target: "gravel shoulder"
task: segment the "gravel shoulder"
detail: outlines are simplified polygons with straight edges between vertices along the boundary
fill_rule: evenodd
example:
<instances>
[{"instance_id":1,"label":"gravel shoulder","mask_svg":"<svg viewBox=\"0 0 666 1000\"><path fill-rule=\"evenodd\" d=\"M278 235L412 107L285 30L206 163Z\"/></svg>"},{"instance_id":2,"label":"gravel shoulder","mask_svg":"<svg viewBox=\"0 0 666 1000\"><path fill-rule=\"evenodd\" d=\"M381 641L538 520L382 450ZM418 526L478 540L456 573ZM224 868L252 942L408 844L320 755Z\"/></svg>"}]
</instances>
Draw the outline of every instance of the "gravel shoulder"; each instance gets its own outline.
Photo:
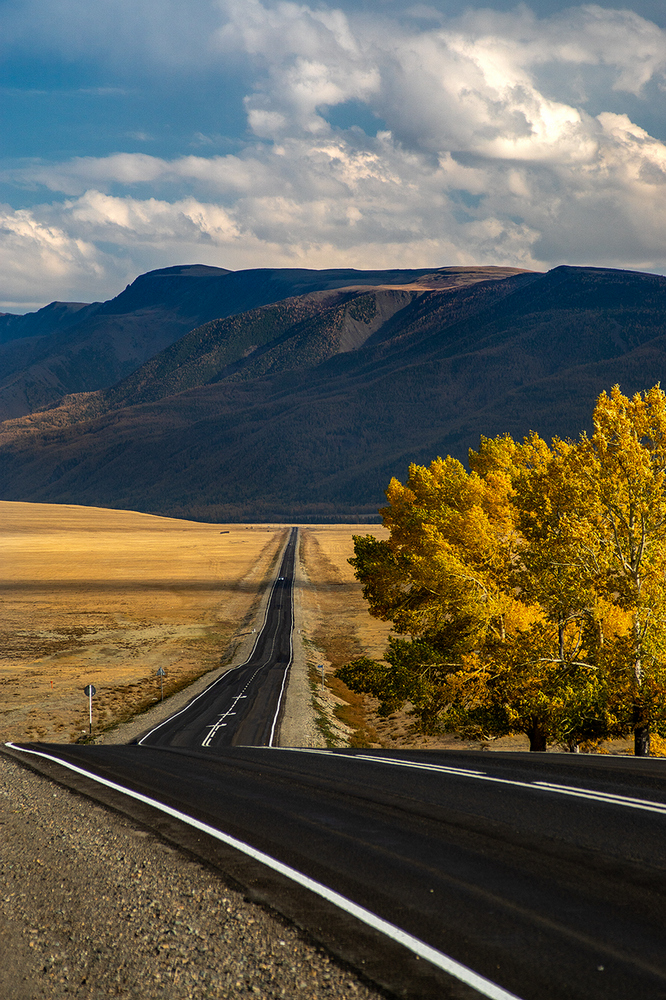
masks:
<instances>
[{"instance_id":1,"label":"gravel shoulder","mask_svg":"<svg viewBox=\"0 0 666 1000\"><path fill-rule=\"evenodd\" d=\"M311 586L306 569L301 558L302 550L299 537L295 564L294 587L294 616L293 655L285 697L284 709L278 737L279 747L326 747L326 741L320 728L317 724L312 689L309 676L309 664L303 639L307 629L307 614L304 605L304 596L307 590ZM298 533L302 538L302 530Z\"/></svg>"},{"instance_id":2,"label":"gravel shoulder","mask_svg":"<svg viewBox=\"0 0 666 1000\"><path fill-rule=\"evenodd\" d=\"M105 1000L112 997L127 1000L210 1000L248 996L308 1000L325 997L376 1000L387 995L361 980L358 975L273 911L248 900L242 891L211 868L120 815L37 774L0 754L0 931L4 954L0 967L0 997L6 1000ZM294 656L280 740L281 745L325 745L315 723L305 657L300 639L302 609L296 592ZM221 672L246 660L256 636L250 629L241 639L231 663L128 723L97 737L99 743L127 743L180 707ZM256 608L256 628L262 624L269 587Z\"/></svg>"},{"instance_id":3,"label":"gravel shoulder","mask_svg":"<svg viewBox=\"0 0 666 1000\"><path fill-rule=\"evenodd\" d=\"M105 1000L112 997L127 1000L208 1000L249 996L303 1000L325 997L356 997L360 1000L375 1000L386 995L368 986L299 931L271 911L249 901L216 872L116 813L73 793L0 755L0 828L3 836L0 863L0 930L4 952L0 968L0 995L6 1000Z\"/></svg>"}]
</instances>

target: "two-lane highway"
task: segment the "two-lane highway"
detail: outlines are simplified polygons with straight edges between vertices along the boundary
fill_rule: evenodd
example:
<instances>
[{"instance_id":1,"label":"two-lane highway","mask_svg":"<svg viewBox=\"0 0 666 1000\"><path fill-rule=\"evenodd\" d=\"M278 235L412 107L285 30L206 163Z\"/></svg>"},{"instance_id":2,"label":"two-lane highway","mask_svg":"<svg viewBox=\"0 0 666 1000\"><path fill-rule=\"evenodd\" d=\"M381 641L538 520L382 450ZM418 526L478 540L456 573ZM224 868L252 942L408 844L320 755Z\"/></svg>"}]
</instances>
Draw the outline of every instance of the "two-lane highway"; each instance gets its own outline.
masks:
<instances>
[{"instance_id":1,"label":"two-lane highway","mask_svg":"<svg viewBox=\"0 0 666 1000\"><path fill-rule=\"evenodd\" d=\"M288 916L398 996L540 1000L666 1000L666 775L663 761L562 755L399 751L332 751L239 747L210 751L159 747L29 745L14 752L50 773L122 809L199 854Z\"/></svg>"},{"instance_id":2,"label":"two-lane highway","mask_svg":"<svg viewBox=\"0 0 666 1000\"><path fill-rule=\"evenodd\" d=\"M242 745L257 746L273 746L278 732L289 668L292 660L293 606L293 585L298 529L292 528L282 557L278 574L272 586L264 620L248 660L240 666L228 671L181 710L142 736L137 742L143 746L212 748Z\"/></svg>"},{"instance_id":3,"label":"two-lane highway","mask_svg":"<svg viewBox=\"0 0 666 1000\"><path fill-rule=\"evenodd\" d=\"M324 750L275 747L292 647L294 565L297 531L292 529L269 599L264 623L248 662L228 672L184 708L135 743L123 746L7 745L6 751L39 771L123 812L201 857L246 888L253 898L273 906L394 995L415 1000L488 998L506 1000L666 1000L666 760L579 755L446 751Z\"/></svg>"}]
</instances>

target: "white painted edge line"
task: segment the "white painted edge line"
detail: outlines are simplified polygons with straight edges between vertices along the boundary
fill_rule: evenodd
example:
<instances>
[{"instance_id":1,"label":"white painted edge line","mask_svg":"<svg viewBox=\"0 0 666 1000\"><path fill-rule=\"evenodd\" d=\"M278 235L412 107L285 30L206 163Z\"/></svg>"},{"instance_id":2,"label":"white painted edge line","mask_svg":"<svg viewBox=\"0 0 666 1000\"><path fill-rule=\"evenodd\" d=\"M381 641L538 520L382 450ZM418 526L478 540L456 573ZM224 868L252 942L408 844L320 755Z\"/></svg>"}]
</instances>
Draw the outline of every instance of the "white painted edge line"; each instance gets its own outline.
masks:
<instances>
[{"instance_id":1,"label":"white painted edge line","mask_svg":"<svg viewBox=\"0 0 666 1000\"><path fill-rule=\"evenodd\" d=\"M384 758L372 755L358 754L346 754L330 750L325 750L318 748L286 747L279 747L278 749L310 754L325 755L340 758L369 761L389 765L416 768L422 770L456 774L464 776L483 777L485 773L473 770L457 768L448 766L401 760L394 758Z\"/></svg>"},{"instance_id":2,"label":"white painted edge line","mask_svg":"<svg viewBox=\"0 0 666 1000\"><path fill-rule=\"evenodd\" d=\"M601 792L595 790L578 788L574 786L565 786L547 782L533 782L535 786L565 795L590 799L656 813L666 815L666 803L661 804L653 800L647 800L617 795L613 793Z\"/></svg>"},{"instance_id":3,"label":"white painted edge line","mask_svg":"<svg viewBox=\"0 0 666 1000\"><path fill-rule=\"evenodd\" d=\"M360 760L387 765L398 766L436 772L517 787L583 798L594 801L666 815L666 804L653 800L647 800L595 790L540 781L527 782L497 777L476 771L455 768L444 765L438 765L360 754L349 754L313 748L280 748L275 749L300 753L323 755L354 760Z\"/></svg>"},{"instance_id":4,"label":"white painted edge line","mask_svg":"<svg viewBox=\"0 0 666 1000\"><path fill-rule=\"evenodd\" d=\"M213 739L219 729L228 725L224 720L237 713L230 710L240 701L238 700L249 697L243 693L250 687L258 673L271 663L277 638L277 632L273 638L267 661L259 665L247 681L242 693L233 699L231 707L219 717L215 723L209 724L205 727L210 730L203 740L200 745L205 748L210 747ZM290 656L283 674L282 683L267 745L272 746L288 672L292 662L293 654L293 585L291 592L291 625L289 634L290 640ZM264 624L259 634L260 636L266 626L268 612L273 592L273 587L266 609ZM291 541L291 533L278 571L282 574L286 555L286 550ZM205 690L210 691L221 678L219 678ZM276 582L285 579L282 577L277 577ZM293 527L292 531L296 531L296 538L298 529ZM256 648L257 639L252 650ZM247 665L248 661L240 666ZM192 704L194 699L186 707ZM223 676L227 676L228 672Z\"/></svg>"},{"instance_id":5,"label":"white painted edge line","mask_svg":"<svg viewBox=\"0 0 666 1000\"><path fill-rule=\"evenodd\" d=\"M214 838L248 856L326 900L373 929L378 931L426 961L474 989L489 1000L520 1000L520 998L465 966L449 956L338 893L334 890L242 841L159 801L109 780L47 753L21 748L8 741L5 745L15 751L44 758L96 782L152 807Z\"/></svg>"},{"instance_id":6,"label":"white painted edge line","mask_svg":"<svg viewBox=\"0 0 666 1000\"><path fill-rule=\"evenodd\" d=\"M276 728L288 677L293 660L293 631L295 622L294 613L294 591L296 556L296 548L298 543L299 533L298 527L291 529L295 531L294 552L294 559L290 590L291 606L290 649L290 654L289 661L284 671L281 688L268 742L268 747L274 747L274 741Z\"/></svg>"},{"instance_id":7,"label":"white painted edge line","mask_svg":"<svg viewBox=\"0 0 666 1000\"><path fill-rule=\"evenodd\" d=\"M284 554L284 549L281 554L279 563L266 605L263 623L257 634L251 651L244 662L226 671L191 700L181 709L169 716L156 726L150 730L138 741L136 745L143 745L144 741L166 724L185 712L202 697L208 694L220 681L231 673L244 667L252 657L266 624L268 612L273 593L278 581L278 575L280 571ZM288 538L284 548L286 550L289 540Z\"/></svg>"}]
</instances>

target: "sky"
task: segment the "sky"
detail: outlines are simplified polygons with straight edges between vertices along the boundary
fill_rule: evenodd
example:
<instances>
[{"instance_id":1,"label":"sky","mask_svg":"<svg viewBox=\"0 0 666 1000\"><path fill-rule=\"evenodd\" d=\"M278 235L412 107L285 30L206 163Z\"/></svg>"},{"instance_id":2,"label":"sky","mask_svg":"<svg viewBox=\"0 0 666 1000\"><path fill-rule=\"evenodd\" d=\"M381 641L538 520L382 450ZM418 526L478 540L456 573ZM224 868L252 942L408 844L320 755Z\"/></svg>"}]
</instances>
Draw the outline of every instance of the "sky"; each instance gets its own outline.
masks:
<instances>
[{"instance_id":1,"label":"sky","mask_svg":"<svg viewBox=\"0 0 666 1000\"><path fill-rule=\"evenodd\" d=\"M22 313L54 300L91 301L112 297L143 271L176 264L202 263L235 269L258 267L436 267L473 264L506 265L543 270L568 262L666 273L666 3L662 0L576 5L558 0L409 3L383 0L289 2L246 0L0 0L0 311Z\"/></svg>"}]
</instances>

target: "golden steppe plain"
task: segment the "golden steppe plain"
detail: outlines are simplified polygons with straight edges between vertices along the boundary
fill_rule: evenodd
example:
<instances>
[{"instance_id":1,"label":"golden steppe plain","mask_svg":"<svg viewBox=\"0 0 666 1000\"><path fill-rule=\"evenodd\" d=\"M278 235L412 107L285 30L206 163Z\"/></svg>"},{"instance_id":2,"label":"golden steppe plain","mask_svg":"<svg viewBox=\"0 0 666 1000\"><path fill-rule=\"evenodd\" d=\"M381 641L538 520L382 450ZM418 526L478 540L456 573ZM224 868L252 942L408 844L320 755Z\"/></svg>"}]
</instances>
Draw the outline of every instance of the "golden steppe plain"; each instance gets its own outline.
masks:
<instances>
[{"instance_id":1,"label":"golden steppe plain","mask_svg":"<svg viewBox=\"0 0 666 1000\"><path fill-rule=\"evenodd\" d=\"M154 707L161 694L157 668L164 669L164 698L228 662L254 625L261 597L277 569L277 557L288 530L285 525L207 524L132 512L75 506L0 501L0 740L75 742L88 734L88 701L82 689L87 683L95 686L93 726L95 736ZM360 655L381 659L392 626L370 616L351 565L354 533L389 537L382 525L300 525L300 633L316 696L312 711L331 746L348 741L355 745L465 747L455 736L425 737L417 733L407 710L385 719L378 717L376 699L351 693L333 674L340 665ZM516 736L493 741L493 749L527 749L527 738ZM325 664L326 688L322 691L316 665ZM621 740L610 752L627 752ZM326 713L335 730L326 733Z\"/></svg>"},{"instance_id":2,"label":"golden steppe plain","mask_svg":"<svg viewBox=\"0 0 666 1000\"><path fill-rule=\"evenodd\" d=\"M92 683L97 690L93 703L96 733L147 708L161 696L157 670L163 668L165 696L228 659L260 596L285 533L285 526L204 524L131 512L74 506L0 501L0 594L1 606L0 691L0 739L34 739L70 742L88 732L88 702L82 687Z\"/></svg>"}]
</instances>

